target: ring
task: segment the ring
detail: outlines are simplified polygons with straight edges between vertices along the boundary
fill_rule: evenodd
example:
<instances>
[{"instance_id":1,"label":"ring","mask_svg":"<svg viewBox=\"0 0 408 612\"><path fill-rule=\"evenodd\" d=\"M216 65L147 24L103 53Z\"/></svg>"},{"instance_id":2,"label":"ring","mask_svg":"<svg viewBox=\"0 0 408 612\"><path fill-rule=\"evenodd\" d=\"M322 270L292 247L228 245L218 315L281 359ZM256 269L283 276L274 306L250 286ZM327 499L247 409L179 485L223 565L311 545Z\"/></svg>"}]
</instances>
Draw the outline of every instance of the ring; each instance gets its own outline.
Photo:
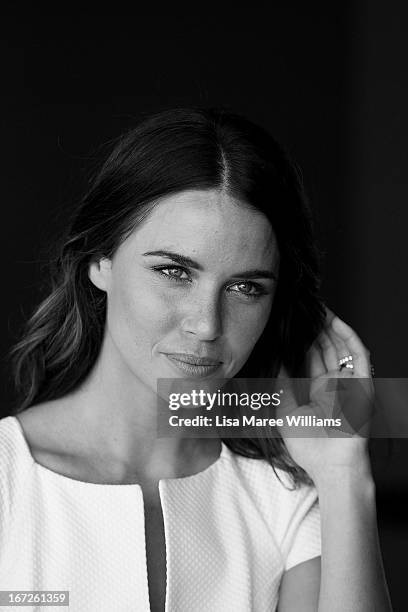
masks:
<instances>
[{"instance_id":1,"label":"ring","mask_svg":"<svg viewBox=\"0 0 408 612\"><path fill-rule=\"evenodd\" d=\"M353 363L351 363L353 360L353 356L351 355L349 355L344 357L339 360L339 370L340 372L343 368L354 369L354 367Z\"/></svg>"}]
</instances>

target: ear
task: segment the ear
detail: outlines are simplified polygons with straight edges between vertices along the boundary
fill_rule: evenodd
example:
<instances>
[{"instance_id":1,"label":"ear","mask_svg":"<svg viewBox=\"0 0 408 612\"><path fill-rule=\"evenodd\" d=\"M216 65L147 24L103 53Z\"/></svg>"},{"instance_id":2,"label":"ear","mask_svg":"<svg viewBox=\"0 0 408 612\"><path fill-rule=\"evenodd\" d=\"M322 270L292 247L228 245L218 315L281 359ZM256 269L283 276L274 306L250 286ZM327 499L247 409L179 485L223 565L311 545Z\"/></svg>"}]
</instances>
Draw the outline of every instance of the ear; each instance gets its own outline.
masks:
<instances>
[{"instance_id":1,"label":"ear","mask_svg":"<svg viewBox=\"0 0 408 612\"><path fill-rule=\"evenodd\" d=\"M92 283L98 288L104 291L108 291L111 275L111 271L112 263L110 259L106 258L102 258L99 260L92 261L89 265L88 271L88 275Z\"/></svg>"}]
</instances>

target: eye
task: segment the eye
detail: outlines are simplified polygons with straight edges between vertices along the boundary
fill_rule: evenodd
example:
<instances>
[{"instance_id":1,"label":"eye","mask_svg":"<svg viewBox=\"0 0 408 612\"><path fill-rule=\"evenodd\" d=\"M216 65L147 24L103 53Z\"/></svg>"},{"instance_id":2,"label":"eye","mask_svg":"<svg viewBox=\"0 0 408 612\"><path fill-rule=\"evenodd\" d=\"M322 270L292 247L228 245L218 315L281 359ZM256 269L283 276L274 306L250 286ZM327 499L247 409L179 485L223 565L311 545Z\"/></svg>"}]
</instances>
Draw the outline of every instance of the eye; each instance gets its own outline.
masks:
<instances>
[{"instance_id":1,"label":"eye","mask_svg":"<svg viewBox=\"0 0 408 612\"><path fill-rule=\"evenodd\" d=\"M264 288L264 287L256 283L250 282L242 281L230 287L239 287L238 291L234 290L232 291L243 295L247 298L255 298L259 297L268 293Z\"/></svg>"},{"instance_id":2,"label":"eye","mask_svg":"<svg viewBox=\"0 0 408 612\"><path fill-rule=\"evenodd\" d=\"M186 269L180 266L163 266L159 267L152 268L157 272L168 279L182 282L189 281L188 272ZM182 274L188 275L186 277L182 277Z\"/></svg>"}]
</instances>

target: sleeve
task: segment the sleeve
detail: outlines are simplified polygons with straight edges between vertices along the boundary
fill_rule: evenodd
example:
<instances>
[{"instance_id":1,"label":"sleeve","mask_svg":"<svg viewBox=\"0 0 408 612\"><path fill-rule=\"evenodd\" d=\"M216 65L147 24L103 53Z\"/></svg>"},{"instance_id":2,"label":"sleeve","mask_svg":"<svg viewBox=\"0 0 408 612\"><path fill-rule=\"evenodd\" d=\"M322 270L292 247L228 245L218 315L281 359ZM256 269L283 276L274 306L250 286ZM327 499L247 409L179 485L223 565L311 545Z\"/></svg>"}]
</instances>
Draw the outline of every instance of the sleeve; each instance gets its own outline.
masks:
<instances>
[{"instance_id":1,"label":"sleeve","mask_svg":"<svg viewBox=\"0 0 408 612\"><path fill-rule=\"evenodd\" d=\"M30 468L33 462L32 458L26 450L24 439L18 435L17 422L12 416L0 418L0 555L3 550L5 540L9 535L11 522L14 520L15 513L14 509L19 502L21 495L25 490L25 483L27 478L30 474Z\"/></svg>"},{"instance_id":2,"label":"sleeve","mask_svg":"<svg viewBox=\"0 0 408 612\"><path fill-rule=\"evenodd\" d=\"M320 514L317 496L313 488L311 493L309 494L300 506L300 512L297 512L293 518L294 522L287 554L286 558L285 571L300 563L321 555L321 537Z\"/></svg>"},{"instance_id":3,"label":"sleeve","mask_svg":"<svg viewBox=\"0 0 408 612\"><path fill-rule=\"evenodd\" d=\"M8 449L8 441L5 435L4 429L4 421L2 418L0 421L0 550L1 550L4 540L6 532L6 526L8 522L9 514L9 493L7 485Z\"/></svg>"}]
</instances>

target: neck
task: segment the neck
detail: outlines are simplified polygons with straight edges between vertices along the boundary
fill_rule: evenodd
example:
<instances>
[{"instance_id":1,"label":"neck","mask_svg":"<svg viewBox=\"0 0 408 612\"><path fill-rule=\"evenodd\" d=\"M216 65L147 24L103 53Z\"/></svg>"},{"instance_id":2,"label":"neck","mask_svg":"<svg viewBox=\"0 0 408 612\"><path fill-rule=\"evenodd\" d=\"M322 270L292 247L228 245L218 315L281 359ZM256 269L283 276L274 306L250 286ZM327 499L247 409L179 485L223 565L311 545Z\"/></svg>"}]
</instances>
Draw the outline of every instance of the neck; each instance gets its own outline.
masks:
<instances>
[{"instance_id":1,"label":"neck","mask_svg":"<svg viewBox=\"0 0 408 612\"><path fill-rule=\"evenodd\" d=\"M102 350L94 367L82 385L64 398L64 412L72 416L75 429L80 437L79 441L94 457L98 457L124 478L128 475L136 475L142 481L151 481L163 478L175 478L187 476L204 470L219 457L221 444L219 439L195 439L178 436L173 438L158 438L156 434L158 401L158 395L131 372L109 340L105 338Z\"/></svg>"}]
</instances>

